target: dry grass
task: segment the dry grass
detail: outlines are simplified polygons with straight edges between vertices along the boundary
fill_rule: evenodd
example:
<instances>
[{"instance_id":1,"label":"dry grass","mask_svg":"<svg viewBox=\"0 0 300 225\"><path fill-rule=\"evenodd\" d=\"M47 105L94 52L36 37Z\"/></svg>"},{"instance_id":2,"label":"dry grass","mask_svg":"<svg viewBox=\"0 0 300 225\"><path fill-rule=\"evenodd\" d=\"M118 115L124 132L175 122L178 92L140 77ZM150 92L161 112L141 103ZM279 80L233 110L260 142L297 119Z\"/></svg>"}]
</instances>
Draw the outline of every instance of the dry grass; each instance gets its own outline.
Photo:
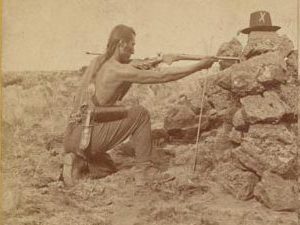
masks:
<instances>
[{"instance_id":1,"label":"dry grass","mask_svg":"<svg viewBox=\"0 0 300 225\"><path fill-rule=\"evenodd\" d=\"M56 73L45 73L21 74L16 76L24 76L21 83L6 86L3 91L4 101L3 120L4 134L3 163L4 185L4 213L6 225L52 225L56 224L67 225L115 225L174 224L199 225L218 224L220 220L212 217L213 214L230 219L221 224L228 225L234 225L233 221L238 221L252 209L254 213L253 219L257 213L265 210L259 205L237 202L221 191L217 191L221 197L225 197L226 204L220 203L220 197L215 196L210 189L208 181L202 177L191 177L190 164L195 145L167 146L176 156L170 162L168 171L177 176L176 180L164 185L158 185L137 189L133 183L134 171L130 169L125 169L111 176L98 180L84 180L73 188L69 189L64 188L62 182L58 180L62 158L62 146L61 139L72 104L72 100L80 77L76 72ZM200 74L195 74L182 80L170 83L153 85L134 85L124 101L133 104L139 103L149 109L154 129L162 127L164 117L168 109L180 101L179 96L183 94L190 98L200 99L201 87ZM284 217L288 224L292 225L293 215L289 214ZM209 159L209 154L202 152L205 159ZM232 207L236 210L222 210L227 207ZM276 214L274 218L278 218L283 215ZM210 167L203 164L199 168ZM233 206L228 206L228 201ZM207 145L200 148L205 149Z\"/></svg>"}]
</instances>

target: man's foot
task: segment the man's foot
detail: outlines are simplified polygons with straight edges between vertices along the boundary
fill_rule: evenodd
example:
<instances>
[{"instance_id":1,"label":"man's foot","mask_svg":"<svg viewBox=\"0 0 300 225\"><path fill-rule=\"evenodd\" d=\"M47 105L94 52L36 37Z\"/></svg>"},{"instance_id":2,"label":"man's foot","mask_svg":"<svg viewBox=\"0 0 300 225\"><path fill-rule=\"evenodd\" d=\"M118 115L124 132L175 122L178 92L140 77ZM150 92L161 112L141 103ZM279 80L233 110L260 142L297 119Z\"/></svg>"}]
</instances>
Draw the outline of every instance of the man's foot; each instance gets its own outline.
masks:
<instances>
[{"instance_id":1,"label":"man's foot","mask_svg":"<svg viewBox=\"0 0 300 225\"><path fill-rule=\"evenodd\" d=\"M93 179L97 179L105 177L114 173L117 172L117 169L110 155L106 153L101 153L90 156L89 155L88 161L89 177Z\"/></svg>"},{"instance_id":2,"label":"man's foot","mask_svg":"<svg viewBox=\"0 0 300 225\"><path fill-rule=\"evenodd\" d=\"M64 161L62 174L64 182L66 186L72 186L76 184L78 180L82 177L84 169L86 169L86 162L81 158L77 156L73 153L66 153L64 157Z\"/></svg>"},{"instance_id":3,"label":"man's foot","mask_svg":"<svg viewBox=\"0 0 300 225\"><path fill-rule=\"evenodd\" d=\"M146 163L140 164L136 166L135 175L135 182L136 186L144 186L151 183L162 184L171 181L175 179L175 177L167 173L162 171L158 168L153 165L155 164L149 163L148 162Z\"/></svg>"}]
</instances>

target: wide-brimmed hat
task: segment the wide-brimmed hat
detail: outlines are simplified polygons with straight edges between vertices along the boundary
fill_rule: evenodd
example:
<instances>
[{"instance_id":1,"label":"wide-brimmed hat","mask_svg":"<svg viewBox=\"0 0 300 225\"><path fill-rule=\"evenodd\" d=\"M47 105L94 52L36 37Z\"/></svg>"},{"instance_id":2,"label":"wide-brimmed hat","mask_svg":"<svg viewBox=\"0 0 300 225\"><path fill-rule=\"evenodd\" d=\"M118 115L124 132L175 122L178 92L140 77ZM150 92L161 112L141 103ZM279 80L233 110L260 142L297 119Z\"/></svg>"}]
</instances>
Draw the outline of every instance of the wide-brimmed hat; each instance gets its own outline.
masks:
<instances>
[{"instance_id":1,"label":"wide-brimmed hat","mask_svg":"<svg viewBox=\"0 0 300 225\"><path fill-rule=\"evenodd\" d=\"M250 23L249 27L241 30L240 32L246 34L248 34L252 31L276 31L282 27L276 26L272 26L272 23L270 13L266 11L257 11L250 14Z\"/></svg>"}]
</instances>

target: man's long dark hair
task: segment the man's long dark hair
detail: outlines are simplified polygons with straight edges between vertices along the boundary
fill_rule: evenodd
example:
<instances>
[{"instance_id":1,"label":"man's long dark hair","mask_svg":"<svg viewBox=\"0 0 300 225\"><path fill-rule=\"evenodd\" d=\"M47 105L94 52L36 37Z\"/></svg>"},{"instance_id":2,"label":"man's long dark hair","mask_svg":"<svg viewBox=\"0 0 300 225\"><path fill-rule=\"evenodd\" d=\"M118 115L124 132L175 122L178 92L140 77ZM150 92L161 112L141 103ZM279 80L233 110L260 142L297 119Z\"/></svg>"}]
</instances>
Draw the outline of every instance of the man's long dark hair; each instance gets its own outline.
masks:
<instances>
[{"instance_id":1,"label":"man's long dark hair","mask_svg":"<svg viewBox=\"0 0 300 225\"><path fill-rule=\"evenodd\" d=\"M106 61L111 58L121 40L128 43L131 39L132 41L132 36L136 34L135 33L134 29L128 26L121 24L114 27L110 34L106 48L106 50L104 54L98 57L92 61L90 65L85 72L83 76L82 81L74 101L74 110L78 110L81 105L88 100L89 97L87 93L87 89L89 85L89 84L93 83L97 73Z\"/></svg>"},{"instance_id":2,"label":"man's long dark hair","mask_svg":"<svg viewBox=\"0 0 300 225\"><path fill-rule=\"evenodd\" d=\"M127 43L131 40L132 40L132 36L136 34L135 33L134 29L125 25L118 25L111 31L110 35L106 49L105 56L106 60L108 60L114 53L118 44L121 42L119 41L123 41Z\"/></svg>"}]
</instances>

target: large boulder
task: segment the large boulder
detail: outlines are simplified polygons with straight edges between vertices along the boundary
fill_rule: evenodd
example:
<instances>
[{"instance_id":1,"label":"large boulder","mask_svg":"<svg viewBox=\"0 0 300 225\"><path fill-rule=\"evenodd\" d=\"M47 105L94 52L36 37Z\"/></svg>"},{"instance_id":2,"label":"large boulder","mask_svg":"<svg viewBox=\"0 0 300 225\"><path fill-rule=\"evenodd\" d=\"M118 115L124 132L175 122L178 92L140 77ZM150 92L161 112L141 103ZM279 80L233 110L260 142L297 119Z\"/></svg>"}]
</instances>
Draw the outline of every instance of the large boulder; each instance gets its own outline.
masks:
<instances>
[{"instance_id":1,"label":"large boulder","mask_svg":"<svg viewBox=\"0 0 300 225\"><path fill-rule=\"evenodd\" d=\"M199 120L199 116L196 115L192 109L184 105L177 105L168 111L164 121L164 127L167 131L168 135L170 135L171 140L172 140L176 139L181 141L186 142L194 141L197 135L197 132ZM201 121L201 132L209 127L209 117L204 115L203 114Z\"/></svg>"},{"instance_id":2,"label":"large boulder","mask_svg":"<svg viewBox=\"0 0 300 225\"><path fill-rule=\"evenodd\" d=\"M241 43L235 38L233 38L230 42L226 42L221 45L217 53L217 56L238 57L240 57L242 52L243 47ZM220 66L220 70L223 70L229 67L235 63L237 62L233 60L222 60L219 62Z\"/></svg>"},{"instance_id":3,"label":"large boulder","mask_svg":"<svg viewBox=\"0 0 300 225\"><path fill-rule=\"evenodd\" d=\"M250 127L248 133L244 134L243 141L240 146L232 151L232 156L240 167L254 172L260 176L262 176L263 172L269 170L284 177L293 178L297 177L297 154L296 137L282 124L275 125L267 124L257 124Z\"/></svg>"},{"instance_id":4,"label":"large boulder","mask_svg":"<svg viewBox=\"0 0 300 225\"><path fill-rule=\"evenodd\" d=\"M273 210L280 211L295 211L299 208L299 203L297 193L297 185L295 181L285 180L279 176L273 173L265 172L262 177L261 181L257 184L254 190L254 194L256 199L264 205L269 208Z\"/></svg>"},{"instance_id":5,"label":"large boulder","mask_svg":"<svg viewBox=\"0 0 300 225\"><path fill-rule=\"evenodd\" d=\"M238 168L237 168L230 163L225 163L227 164L220 165L214 172L216 181L227 191L231 194L236 198L240 200L247 200L253 197L253 193L255 185L259 182L259 177L253 173L248 171L244 171Z\"/></svg>"},{"instance_id":6,"label":"large boulder","mask_svg":"<svg viewBox=\"0 0 300 225\"><path fill-rule=\"evenodd\" d=\"M251 57L272 51L276 51L284 57L288 55L293 49L294 48L293 43L286 35L282 36L278 35L276 32L264 31L252 31L248 36L248 41L243 51L243 56L248 59Z\"/></svg>"},{"instance_id":7,"label":"large boulder","mask_svg":"<svg viewBox=\"0 0 300 225\"><path fill-rule=\"evenodd\" d=\"M247 96L240 99L242 105L242 109L248 123L252 124L260 122L271 122L275 123L279 122L284 115L288 114L291 110L289 106L284 102L280 98L276 92L270 91L263 92L263 96L259 95Z\"/></svg>"},{"instance_id":8,"label":"large boulder","mask_svg":"<svg viewBox=\"0 0 300 225\"><path fill-rule=\"evenodd\" d=\"M216 83L221 87L232 92L234 95L242 97L244 96L251 95L260 94L266 90L279 85L280 83L284 83L288 80L288 76L286 72L286 65L284 59L280 53L276 52L269 52L250 59L246 61L242 61L241 63L232 65L231 67L218 73Z\"/></svg>"}]
</instances>

